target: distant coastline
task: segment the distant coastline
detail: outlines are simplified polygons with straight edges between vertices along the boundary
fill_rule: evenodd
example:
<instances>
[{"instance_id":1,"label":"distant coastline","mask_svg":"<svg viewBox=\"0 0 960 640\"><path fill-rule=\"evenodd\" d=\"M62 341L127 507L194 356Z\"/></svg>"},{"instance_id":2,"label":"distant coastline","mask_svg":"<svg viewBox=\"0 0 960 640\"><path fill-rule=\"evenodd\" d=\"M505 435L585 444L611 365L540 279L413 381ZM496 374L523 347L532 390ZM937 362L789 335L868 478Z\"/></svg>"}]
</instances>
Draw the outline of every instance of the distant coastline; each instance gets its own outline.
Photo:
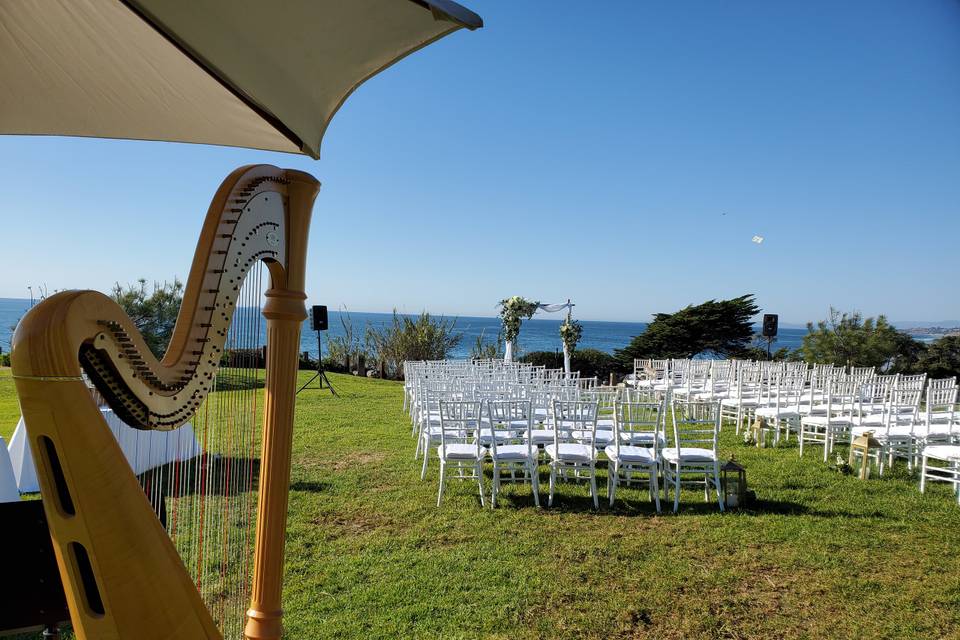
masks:
<instances>
[{"instance_id":1,"label":"distant coastline","mask_svg":"<svg viewBox=\"0 0 960 640\"><path fill-rule=\"evenodd\" d=\"M960 336L960 327L945 327L936 326L932 327L919 327L904 329L904 332L916 336L928 336L937 337Z\"/></svg>"}]
</instances>

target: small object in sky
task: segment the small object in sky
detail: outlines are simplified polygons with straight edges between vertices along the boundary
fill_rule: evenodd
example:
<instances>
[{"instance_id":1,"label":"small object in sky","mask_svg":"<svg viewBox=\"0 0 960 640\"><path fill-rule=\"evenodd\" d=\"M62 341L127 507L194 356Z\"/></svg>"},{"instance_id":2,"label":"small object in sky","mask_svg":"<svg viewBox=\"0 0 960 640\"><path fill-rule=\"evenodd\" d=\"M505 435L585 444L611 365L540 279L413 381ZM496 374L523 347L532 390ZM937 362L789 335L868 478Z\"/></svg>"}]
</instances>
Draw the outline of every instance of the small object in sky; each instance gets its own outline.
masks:
<instances>
[{"instance_id":1,"label":"small object in sky","mask_svg":"<svg viewBox=\"0 0 960 640\"><path fill-rule=\"evenodd\" d=\"M764 236L754 235L751 241L757 244L762 244L764 240Z\"/></svg>"}]
</instances>

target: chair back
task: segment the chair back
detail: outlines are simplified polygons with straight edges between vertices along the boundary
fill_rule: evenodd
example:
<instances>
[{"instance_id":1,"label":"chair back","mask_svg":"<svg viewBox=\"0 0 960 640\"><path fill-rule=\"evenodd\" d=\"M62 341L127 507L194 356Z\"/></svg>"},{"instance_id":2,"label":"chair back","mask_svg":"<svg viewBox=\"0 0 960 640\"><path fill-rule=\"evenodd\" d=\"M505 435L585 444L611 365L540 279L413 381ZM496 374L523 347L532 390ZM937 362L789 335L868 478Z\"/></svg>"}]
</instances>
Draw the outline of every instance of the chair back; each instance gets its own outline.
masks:
<instances>
[{"instance_id":1,"label":"chair back","mask_svg":"<svg viewBox=\"0 0 960 640\"><path fill-rule=\"evenodd\" d=\"M951 432L957 417L956 406L958 395L958 388L955 377L944 379L930 380L927 386L924 411L924 421L927 426L936 425L949 425Z\"/></svg>"},{"instance_id":2,"label":"chair back","mask_svg":"<svg viewBox=\"0 0 960 640\"><path fill-rule=\"evenodd\" d=\"M673 439L673 446L678 449L685 448L700 448L709 449L717 454L720 422L720 402L671 402L671 412Z\"/></svg>"},{"instance_id":3,"label":"chair back","mask_svg":"<svg viewBox=\"0 0 960 640\"><path fill-rule=\"evenodd\" d=\"M614 420L614 436L612 444L619 458L620 445L646 447L652 449L654 459L657 459L664 437L663 431L665 421L664 410L664 402L631 402L617 401L615 405Z\"/></svg>"},{"instance_id":4,"label":"chair back","mask_svg":"<svg viewBox=\"0 0 960 640\"><path fill-rule=\"evenodd\" d=\"M451 444L475 444L479 456L481 447L479 433L482 403L474 400L461 401L439 400L440 443L444 446Z\"/></svg>"},{"instance_id":5,"label":"chair back","mask_svg":"<svg viewBox=\"0 0 960 640\"><path fill-rule=\"evenodd\" d=\"M554 444L577 442L591 445L595 442L598 410L598 403L594 401L586 401L554 400L553 405L553 414L552 418L554 437ZM581 436L577 439L573 438L573 431L577 431Z\"/></svg>"},{"instance_id":6,"label":"chair back","mask_svg":"<svg viewBox=\"0 0 960 640\"><path fill-rule=\"evenodd\" d=\"M525 442L531 459L533 454L531 433L533 424L533 409L530 400L508 400L504 401L490 401L486 403L486 416L491 430L490 447L492 455L496 457L498 444L501 434L505 434L505 439L514 442Z\"/></svg>"}]
</instances>

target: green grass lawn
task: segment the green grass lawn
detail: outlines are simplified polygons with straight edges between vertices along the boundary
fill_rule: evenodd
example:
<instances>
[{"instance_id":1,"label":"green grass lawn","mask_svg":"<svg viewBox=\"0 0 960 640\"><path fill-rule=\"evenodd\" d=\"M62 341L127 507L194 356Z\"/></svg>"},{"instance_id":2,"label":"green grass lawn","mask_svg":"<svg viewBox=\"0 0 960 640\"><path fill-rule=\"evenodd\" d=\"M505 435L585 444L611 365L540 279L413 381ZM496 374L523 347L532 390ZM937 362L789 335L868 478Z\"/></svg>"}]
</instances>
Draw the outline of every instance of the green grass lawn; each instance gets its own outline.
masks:
<instances>
[{"instance_id":1,"label":"green grass lawn","mask_svg":"<svg viewBox=\"0 0 960 640\"><path fill-rule=\"evenodd\" d=\"M20 411L10 368L8 367L0 367L0 437L3 437L8 444L20 417Z\"/></svg>"},{"instance_id":2,"label":"green grass lawn","mask_svg":"<svg viewBox=\"0 0 960 640\"><path fill-rule=\"evenodd\" d=\"M427 482L421 482L399 383L330 375L342 397L313 389L299 397L288 532L285 616L288 638L679 638L960 637L960 509L942 484L923 497L905 470L864 483L831 470L812 452L801 461L795 445L763 450L740 445L730 429L723 431L722 451L743 463L759 500L750 510L721 514L695 492L684 493L680 514L655 515L644 490L621 488L616 508L593 512L585 485L561 484L554 508L535 509L529 488L508 486L497 510L480 508L473 483L449 482L443 507L436 509L437 465L432 463ZM3 436L12 431L17 411L8 370L0 374L0 416L5 416Z\"/></svg>"}]
</instances>

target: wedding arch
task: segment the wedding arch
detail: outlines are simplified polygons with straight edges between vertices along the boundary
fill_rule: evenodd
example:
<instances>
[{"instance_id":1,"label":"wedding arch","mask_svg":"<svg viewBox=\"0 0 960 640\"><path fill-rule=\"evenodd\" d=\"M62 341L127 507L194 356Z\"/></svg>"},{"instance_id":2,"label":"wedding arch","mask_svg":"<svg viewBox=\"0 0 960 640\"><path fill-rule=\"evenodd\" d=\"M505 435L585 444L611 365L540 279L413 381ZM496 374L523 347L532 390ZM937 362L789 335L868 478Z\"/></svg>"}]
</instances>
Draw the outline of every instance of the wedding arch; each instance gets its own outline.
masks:
<instances>
[{"instance_id":1,"label":"wedding arch","mask_svg":"<svg viewBox=\"0 0 960 640\"><path fill-rule=\"evenodd\" d=\"M578 322L572 319L571 312L574 305L569 299L565 303L553 304L530 301L518 295L499 301L500 315L505 345L504 362L513 362L513 347L518 337L523 320L532 318L537 311L543 311L551 313L567 310L567 316L560 328L560 334L563 345L564 355L564 371L570 373L570 355L582 335L582 328Z\"/></svg>"}]
</instances>

